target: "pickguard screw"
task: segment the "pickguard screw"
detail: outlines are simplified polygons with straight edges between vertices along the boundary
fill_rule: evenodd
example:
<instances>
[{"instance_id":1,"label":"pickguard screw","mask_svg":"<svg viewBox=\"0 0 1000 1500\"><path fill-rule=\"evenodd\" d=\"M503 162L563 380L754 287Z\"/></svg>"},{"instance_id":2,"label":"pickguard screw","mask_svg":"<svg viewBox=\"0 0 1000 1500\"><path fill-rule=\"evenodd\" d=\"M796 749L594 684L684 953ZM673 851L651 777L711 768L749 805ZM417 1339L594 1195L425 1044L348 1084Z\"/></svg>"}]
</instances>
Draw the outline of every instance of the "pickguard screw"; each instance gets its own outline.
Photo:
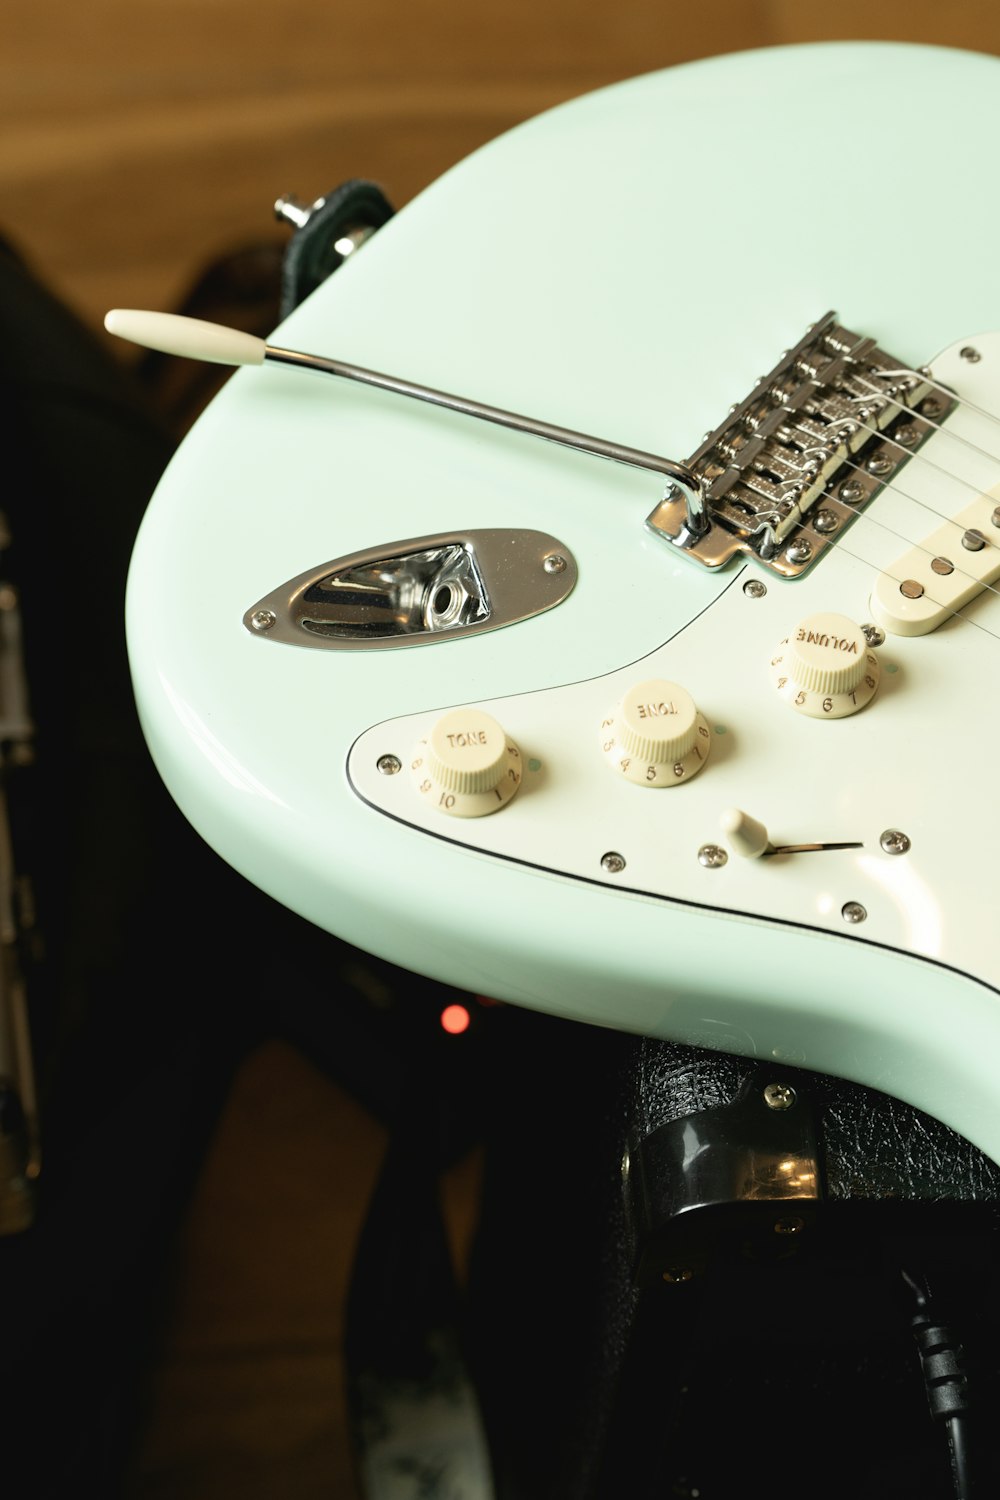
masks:
<instances>
[{"instance_id":1,"label":"pickguard screw","mask_svg":"<svg viewBox=\"0 0 1000 1500\"><path fill-rule=\"evenodd\" d=\"M911 846L911 840L907 835L899 830L889 829L881 833L880 842L881 847L887 854L898 855L908 852Z\"/></svg>"},{"instance_id":2,"label":"pickguard screw","mask_svg":"<svg viewBox=\"0 0 1000 1500\"><path fill-rule=\"evenodd\" d=\"M801 538L790 544L786 551L786 556L789 562L796 564L805 563L812 555L812 545L808 540Z\"/></svg>"},{"instance_id":3,"label":"pickguard screw","mask_svg":"<svg viewBox=\"0 0 1000 1500\"><path fill-rule=\"evenodd\" d=\"M601 862L602 869L609 873L616 874L622 872L626 867L626 861L618 852L610 851L603 855Z\"/></svg>"},{"instance_id":4,"label":"pickguard screw","mask_svg":"<svg viewBox=\"0 0 1000 1500\"><path fill-rule=\"evenodd\" d=\"M812 522L814 530L821 534L828 534L833 532L839 524L839 519L834 511L825 508L819 510L814 514Z\"/></svg>"},{"instance_id":5,"label":"pickguard screw","mask_svg":"<svg viewBox=\"0 0 1000 1500\"><path fill-rule=\"evenodd\" d=\"M866 623L861 626L861 629L869 646L876 647L881 646L885 640L885 633L882 628L874 624Z\"/></svg>"},{"instance_id":6,"label":"pickguard screw","mask_svg":"<svg viewBox=\"0 0 1000 1500\"><path fill-rule=\"evenodd\" d=\"M743 587L743 591L746 596L750 598L757 599L764 597L767 592L766 586L762 581L755 579L751 579L746 582ZM1000 514L1000 507L997 513Z\"/></svg>"},{"instance_id":7,"label":"pickguard screw","mask_svg":"<svg viewBox=\"0 0 1000 1500\"><path fill-rule=\"evenodd\" d=\"M728 862L728 852L720 846L715 844L706 844L701 847L698 852L699 863L706 868L720 868Z\"/></svg>"},{"instance_id":8,"label":"pickguard screw","mask_svg":"<svg viewBox=\"0 0 1000 1500\"><path fill-rule=\"evenodd\" d=\"M769 1109L783 1111L790 1109L796 1101L796 1091L790 1086L783 1083L770 1083L763 1090L764 1101Z\"/></svg>"},{"instance_id":9,"label":"pickguard screw","mask_svg":"<svg viewBox=\"0 0 1000 1500\"><path fill-rule=\"evenodd\" d=\"M918 430L910 424L906 424L896 429L893 435L894 441L904 447L911 447L915 445L919 436Z\"/></svg>"},{"instance_id":10,"label":"pickguard screw","mask_svg":"<svg viewBox=\"0 0 1000 1500\"><path fill-rule=\"evenodd\" d=\"M805 1220L799 1216L787 1216L774 1221L774 1233L788 1237L799 1233L805 1228Z\"/></svg>"},{"instance_id":11,"label":"pickguard screw","mask_svg":"<svg viewBox=\"0 0 1000 1500\"><path fill-rule=\"evenodd\" d=\"M565 557L559 554L548 554L543 561L543 567L546 572L554 575L563 573L567 567L567 561Z\"/></svg>"},{"instance_id":12,"label":"pickguard screw","mask_svg":"<svg viewBox=\"0 0 1000 1500\"><path fill-rule=\"evenodd\" d=\"M971 346L965 346L960 351L960 357L964 360L971 363L976 363L980 361L982 356L978 350Z\"/></svg>"},{"instance_id":13,"label":"pickguard screw","mask_svg":"<svg viewBox=\"0 0 1000 1500\"><path fill-rule=\"evenodd\" d=\"M380 756L377 762L377 768L382 775L395 775L402 769L401 762L398 757L392 754L385 754Z\"/></svg>"},{"instance_id":14,"label":"pickguard screw","mask_svg":"<svg viewBox=\"0 0 1000 1500\"><path fill-rule=\"evenodd\" d=\"M983 549L988 544L985 537L979 530L970 528L963 533L962 544L965 549L970 551L977 552Z\"/></svg>"},{"instance_id":15,"label":"pickguard screw","mask_svg":"<svg viewBox=\"0 0 1000 1500\"><path fill-rule=\"evenodd\" d=\"M943 409L943 403L937 396L930 396L925 399L921 405L921 412L924 416L932 418L939 416Z\"/></svg>"},{"instance_id":16,"label":"pickguard screw","mask_svg":"<svg viewBox=\"0 0 1000 1500\"><path fill-rule=\"evenodd\" d=\"M866 470L875 477L882 477L888 474L894 466L893 461L887 454L875 454L866 462Z\"/></svg>"},{"instance_id":17,"label":"pickguard screw","mask_svg":"<svg viewBox=\"0 0 1000 1500\"><path fill-rule=\"evenodd\" d=\"M262 632L271 629L276 622L276 615L272 611L265 609L261 609L254 612L250 621L252 628L256 631Z\"/></svg>"},{"instance_id":18,"label":"pickguard screw","mask_svg":"<svg viewBox=\"0 0 1000 1500\"><path fill-rule=\"evenodd\" d=\"M850 924L855 925L860 923L866 920L868 914L866 908L860 903L852 901L844 904L841 911L842 918Z\"/></svg>"},{"instance_id":19,"label":"pickguard screw","mask_svg":"<svg viewBox=\"0 0 1000 1500\"><path fill-rule=\"evenodd\" d=\"M840 499L849 504L854 504L864 498L866 492L864 487L856 480L852 479L846 481L839 486L838 495Z\"/></svg>"}]
</instances>

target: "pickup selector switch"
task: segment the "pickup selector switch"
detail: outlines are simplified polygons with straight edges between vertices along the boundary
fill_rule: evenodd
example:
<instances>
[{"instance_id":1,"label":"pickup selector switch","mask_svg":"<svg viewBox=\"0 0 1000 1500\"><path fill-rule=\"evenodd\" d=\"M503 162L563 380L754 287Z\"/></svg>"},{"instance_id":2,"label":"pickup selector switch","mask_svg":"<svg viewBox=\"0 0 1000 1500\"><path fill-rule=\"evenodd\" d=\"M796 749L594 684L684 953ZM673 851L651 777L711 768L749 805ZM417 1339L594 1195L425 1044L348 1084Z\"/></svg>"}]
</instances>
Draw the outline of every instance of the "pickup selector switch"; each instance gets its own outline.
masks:
<instances>
[{"instance_id":1,"label":"pickup selector switch","mask_svg":"<svg viewBox=\"0 0 1000 1500\"><path fill-rule=\"evenodd\" d=\"M856 713L866 705L875 694L880 676L880 664L859 625L842 615L824 612L811 615L802 620L777 647L770 663L771 681L781 697L797 711L810 717L837 719Z\"/></svg>"},{"instance_id":2,"label":"pickup selector switch","mask_svg":"<svg viewBox=\"0 0 1000 1500\"><path fill-rule=\"evenodd\" d=\"M439 812L457 817L479 817L498 811L513 797L521 781L521 756L518 748L495 719L480 709L460 708L448 712L436 721L429 734L418 742L411 757L411 774L418 793Z\"/></svg>"},{"instance_id":3,"label":"pickup selector switch","mask_svg":"<svg viewBox=\"0 0 1000 1500\"><path fill-rule=\"evenodd\" d=\"M700 713L687 690L672 681L653 679L640 682L631 687L601 726L601 747L609 763L616 772L638 785L649 787L675 786L692 777L704 765L710 751L710 733L704 715Z\"/></svg>"}]
</instances>

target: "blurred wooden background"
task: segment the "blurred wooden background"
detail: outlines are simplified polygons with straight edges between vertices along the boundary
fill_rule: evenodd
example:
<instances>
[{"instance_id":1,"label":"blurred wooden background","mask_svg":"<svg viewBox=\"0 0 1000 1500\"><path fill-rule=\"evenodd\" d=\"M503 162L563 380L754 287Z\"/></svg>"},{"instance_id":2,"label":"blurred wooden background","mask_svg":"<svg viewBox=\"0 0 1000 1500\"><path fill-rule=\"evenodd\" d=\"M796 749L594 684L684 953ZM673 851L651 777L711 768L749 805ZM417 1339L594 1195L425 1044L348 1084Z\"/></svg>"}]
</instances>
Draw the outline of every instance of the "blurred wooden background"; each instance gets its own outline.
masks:
<instances>
[{"instance_id":1,"label":"blurred wooden background","mask_svg":"<svg viewBox=\"0 0 1000 1500\"><path fill-rule=\"evenodd\" d=\"M601 6L570 0L507 0L499 6L465 0L122 0L5 0L0 68L0 229L28 256L36 271L95 328L109 305L175 307L204 265L244 244L284 239L270 212L275 196L292 190L308 201L351 175L375 178L400 205L471 150L529 116L588 90L642 72L722 51L837 38L912 40L1000 52L1000 10L976 0L811 3L807 0L707 0L700 8L629 0ZM353 1245L381 1151L382 1135L365 1114L286 1047L258 1051L241 1073L181 1243L174 1312L156 1381L156 1399L132 1477L133 1500L348 1496L355 1493L344 1440L338 1355L343 1291ZM457 1217L472 1214L472 1172L457 1181Z\"/></svg>"},{"instance_id":2,"label":"blurred wooden background","mask_svg":"<svg viewBox=\"0 0 1000 1500\"><path fill-rule=\"evenodd\" d=\"M466 0L145 0L5 0L0 65L0 224L62 295L95 324L109 305L172 307L205 261L249 240L281 236L269 213L275 196L290 190L309 200L351 175L375 178L399 205L480 144L527 117L602 84L696 57L760 46L837 38L901 39L1000 51L1000 10L982 1L841 0L835 5L802 0L705 0L701 7L626 0L603 6L579 0L505 0L504 4L471 4Z\"/></svg>"}]
</instances>

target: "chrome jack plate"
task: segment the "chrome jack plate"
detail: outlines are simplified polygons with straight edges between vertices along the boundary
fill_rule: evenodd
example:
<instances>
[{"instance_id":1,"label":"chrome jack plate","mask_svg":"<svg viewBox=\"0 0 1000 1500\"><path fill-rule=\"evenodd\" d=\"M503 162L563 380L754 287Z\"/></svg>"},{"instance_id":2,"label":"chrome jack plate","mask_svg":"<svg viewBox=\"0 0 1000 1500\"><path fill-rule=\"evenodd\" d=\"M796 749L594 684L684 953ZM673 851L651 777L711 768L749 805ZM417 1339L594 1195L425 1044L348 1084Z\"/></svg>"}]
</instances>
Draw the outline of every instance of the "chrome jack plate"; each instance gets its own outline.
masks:
<instances>
[{"instance_id":1,"label":"chrome jack plate","mask_svg":"<svg viewBox=\"0 0 1000 1500\"><path fill-rule=\"evenodd\" d=\"M482 529L439 534L384 544L336 559L302 574L267 595L244 613L243 624L252 634L287 644L342 650L381 649L429 644L501 628L551 609L562 602L574 588L578 574L573 554L557 539L540 531L519 529Z\"/></svg>"}]
</instances>

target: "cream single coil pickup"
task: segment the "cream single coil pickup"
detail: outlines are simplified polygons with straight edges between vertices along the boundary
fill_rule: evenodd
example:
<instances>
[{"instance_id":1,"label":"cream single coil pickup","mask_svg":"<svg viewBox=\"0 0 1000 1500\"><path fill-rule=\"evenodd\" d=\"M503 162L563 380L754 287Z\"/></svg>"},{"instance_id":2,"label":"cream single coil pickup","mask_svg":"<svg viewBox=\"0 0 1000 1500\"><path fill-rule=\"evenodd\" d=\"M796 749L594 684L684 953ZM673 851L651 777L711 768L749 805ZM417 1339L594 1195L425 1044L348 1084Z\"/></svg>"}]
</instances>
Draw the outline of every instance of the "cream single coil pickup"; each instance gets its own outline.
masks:
<instances>
[{"instance_id":1,"label":"cream single coil pickup","mask_svg":"<svg viewBox=\"0 0 1000 1500\"><path fill-rule=\"evenodd\" d=\"M932 632L1000 578L1000 485L963 508L879 575L871 597L871 610L876 620L888 631L901 636L916 636Z\"/></svg>"}]
</instances>

